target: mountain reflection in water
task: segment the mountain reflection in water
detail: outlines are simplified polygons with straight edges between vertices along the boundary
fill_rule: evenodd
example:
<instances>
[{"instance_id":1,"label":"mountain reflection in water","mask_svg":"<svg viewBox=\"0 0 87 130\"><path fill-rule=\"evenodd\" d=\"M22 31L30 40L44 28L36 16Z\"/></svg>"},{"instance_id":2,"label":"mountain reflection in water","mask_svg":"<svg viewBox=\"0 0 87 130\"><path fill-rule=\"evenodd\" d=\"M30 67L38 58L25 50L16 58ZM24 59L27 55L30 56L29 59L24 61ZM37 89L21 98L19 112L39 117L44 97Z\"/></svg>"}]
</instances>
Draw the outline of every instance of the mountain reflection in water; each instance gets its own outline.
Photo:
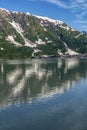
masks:
<instances>
[{"instance_id":1,"label":"mountain reflection in water","mask_svg":"<svg viewBox=\"0 0 87 130\"><path fill-rule=\"evenodd\" d=\"M41 99L45 98L46 99L56 94L61 94L70 89L70 87L71 87L80 80L86 78L87 76L87 61L83 62L83 59L81 62L81 59L77 59L73 58L74 59L44 59L22 60L18 60L8 61L10 60L4 61L0 61L0 109L6 108L7 107L13 104L19 104L25 102L33 103L32 102L32 100L38 98L36 99Z\"/></svg>"}]
</instances>

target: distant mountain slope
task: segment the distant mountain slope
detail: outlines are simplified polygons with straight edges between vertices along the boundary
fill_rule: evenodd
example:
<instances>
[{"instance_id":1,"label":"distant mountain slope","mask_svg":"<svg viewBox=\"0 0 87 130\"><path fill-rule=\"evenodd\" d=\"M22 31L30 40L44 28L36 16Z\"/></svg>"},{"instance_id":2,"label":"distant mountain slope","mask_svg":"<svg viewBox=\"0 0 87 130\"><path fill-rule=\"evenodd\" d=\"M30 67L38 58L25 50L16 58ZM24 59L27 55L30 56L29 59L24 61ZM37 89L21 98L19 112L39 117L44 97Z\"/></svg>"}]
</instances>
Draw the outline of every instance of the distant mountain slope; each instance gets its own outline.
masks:
<instances>
[{"instance_id":1,"label":"distant mountain slope","mask_svg":"<svg viewBox=\"0 0 87 130\"><path fill-rule=\"evenodd\" d=\"M87 53L87 36L80 32L70 27L65 23L61 21L57 20L54 20L50 18L39 16L33 15L29 13L13 12L9 12L8 10L4 9L0 9L0 58L24 58L28 57L45 56L51 56L70 55L77 55L80 53Z\"/></svg>"},{"instance_id":2,"label":"distant mountain slope","mask_svg":"<svg viewBox=\"0 0 87 130\"><path fill-rule=\"evenodd\" d=\"M87 35L87 32L86 31L82 31L83 34Z\"/></svg>"}]
</instances>

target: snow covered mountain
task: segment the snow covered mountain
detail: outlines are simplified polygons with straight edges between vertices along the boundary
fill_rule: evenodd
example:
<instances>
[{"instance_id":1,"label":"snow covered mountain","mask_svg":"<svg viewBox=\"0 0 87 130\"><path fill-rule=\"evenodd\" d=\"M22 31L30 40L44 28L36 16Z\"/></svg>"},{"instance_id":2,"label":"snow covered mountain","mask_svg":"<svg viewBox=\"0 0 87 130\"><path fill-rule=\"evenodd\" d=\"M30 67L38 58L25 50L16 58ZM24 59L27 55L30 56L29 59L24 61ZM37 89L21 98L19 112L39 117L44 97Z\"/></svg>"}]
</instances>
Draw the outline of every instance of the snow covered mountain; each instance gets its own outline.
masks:
<instances>
[{"instance_id":1,"label":"snow covered mountain","mask_svg":"<svg viewBox=\"0 0 87 130\"><path fill-rule=\"evenodd\" d=\"M0 9L0 58L16 58L20 57L24 58L27 57L46 56L51 56L70 55L79 55L79 53L87 53L87 36L80 32L70 27L65 23L59 20L56 20L46 17L39 16L28 13L19 12L13 11L15 12L11 12L5 9Z\"/></svg>"}]
</instances>

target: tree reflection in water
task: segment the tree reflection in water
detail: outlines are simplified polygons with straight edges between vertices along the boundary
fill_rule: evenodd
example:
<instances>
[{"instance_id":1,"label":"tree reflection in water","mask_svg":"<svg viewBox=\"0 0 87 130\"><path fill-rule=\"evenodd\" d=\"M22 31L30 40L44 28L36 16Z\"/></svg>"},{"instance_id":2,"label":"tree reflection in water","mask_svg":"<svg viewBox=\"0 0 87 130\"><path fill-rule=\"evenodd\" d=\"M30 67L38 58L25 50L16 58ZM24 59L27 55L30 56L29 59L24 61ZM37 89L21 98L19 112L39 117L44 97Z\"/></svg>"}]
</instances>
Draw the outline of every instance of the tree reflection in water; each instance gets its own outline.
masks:
<instances>
[{"instance_id":1,"label":"tree reflection in water","mask_svg":"<svg viewBox=\"0 0 87 130\"><path fill-rule=\"evenodd\" d=\"M26 60L22 60L4 61L0 61L0 103L0 108L4 108L13 104L19 104L25 102L32 102L32 99L37 98L41 98L39 99L46 98L53 96L55 94L60 94L64 93L64 91L69 89L77 82L83 78L83 79L86 78L87 74L87 62L84 60L72 58L73 59L42 59Z\"/></svg>"}]
</instances>

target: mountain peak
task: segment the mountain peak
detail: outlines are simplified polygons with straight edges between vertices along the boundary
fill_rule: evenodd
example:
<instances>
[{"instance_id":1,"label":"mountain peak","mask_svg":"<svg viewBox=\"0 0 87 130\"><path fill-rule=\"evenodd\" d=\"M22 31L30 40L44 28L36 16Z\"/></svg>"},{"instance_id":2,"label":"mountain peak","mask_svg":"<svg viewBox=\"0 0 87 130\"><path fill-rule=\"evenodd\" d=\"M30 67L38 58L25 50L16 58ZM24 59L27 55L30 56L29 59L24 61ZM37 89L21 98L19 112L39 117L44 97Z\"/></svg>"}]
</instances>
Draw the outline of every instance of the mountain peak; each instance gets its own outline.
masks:
<instances>
[{"instance_id":1,"label":"mountain peak","mask_svg":"<svg viewBox=\"0 0 87 130\"><path fill-rule=\"evenodd\" d=\"M0 10L5 11L9 13L10 13L10 11L4 8L0 8Z\"/></svg>"}]
</instances>

